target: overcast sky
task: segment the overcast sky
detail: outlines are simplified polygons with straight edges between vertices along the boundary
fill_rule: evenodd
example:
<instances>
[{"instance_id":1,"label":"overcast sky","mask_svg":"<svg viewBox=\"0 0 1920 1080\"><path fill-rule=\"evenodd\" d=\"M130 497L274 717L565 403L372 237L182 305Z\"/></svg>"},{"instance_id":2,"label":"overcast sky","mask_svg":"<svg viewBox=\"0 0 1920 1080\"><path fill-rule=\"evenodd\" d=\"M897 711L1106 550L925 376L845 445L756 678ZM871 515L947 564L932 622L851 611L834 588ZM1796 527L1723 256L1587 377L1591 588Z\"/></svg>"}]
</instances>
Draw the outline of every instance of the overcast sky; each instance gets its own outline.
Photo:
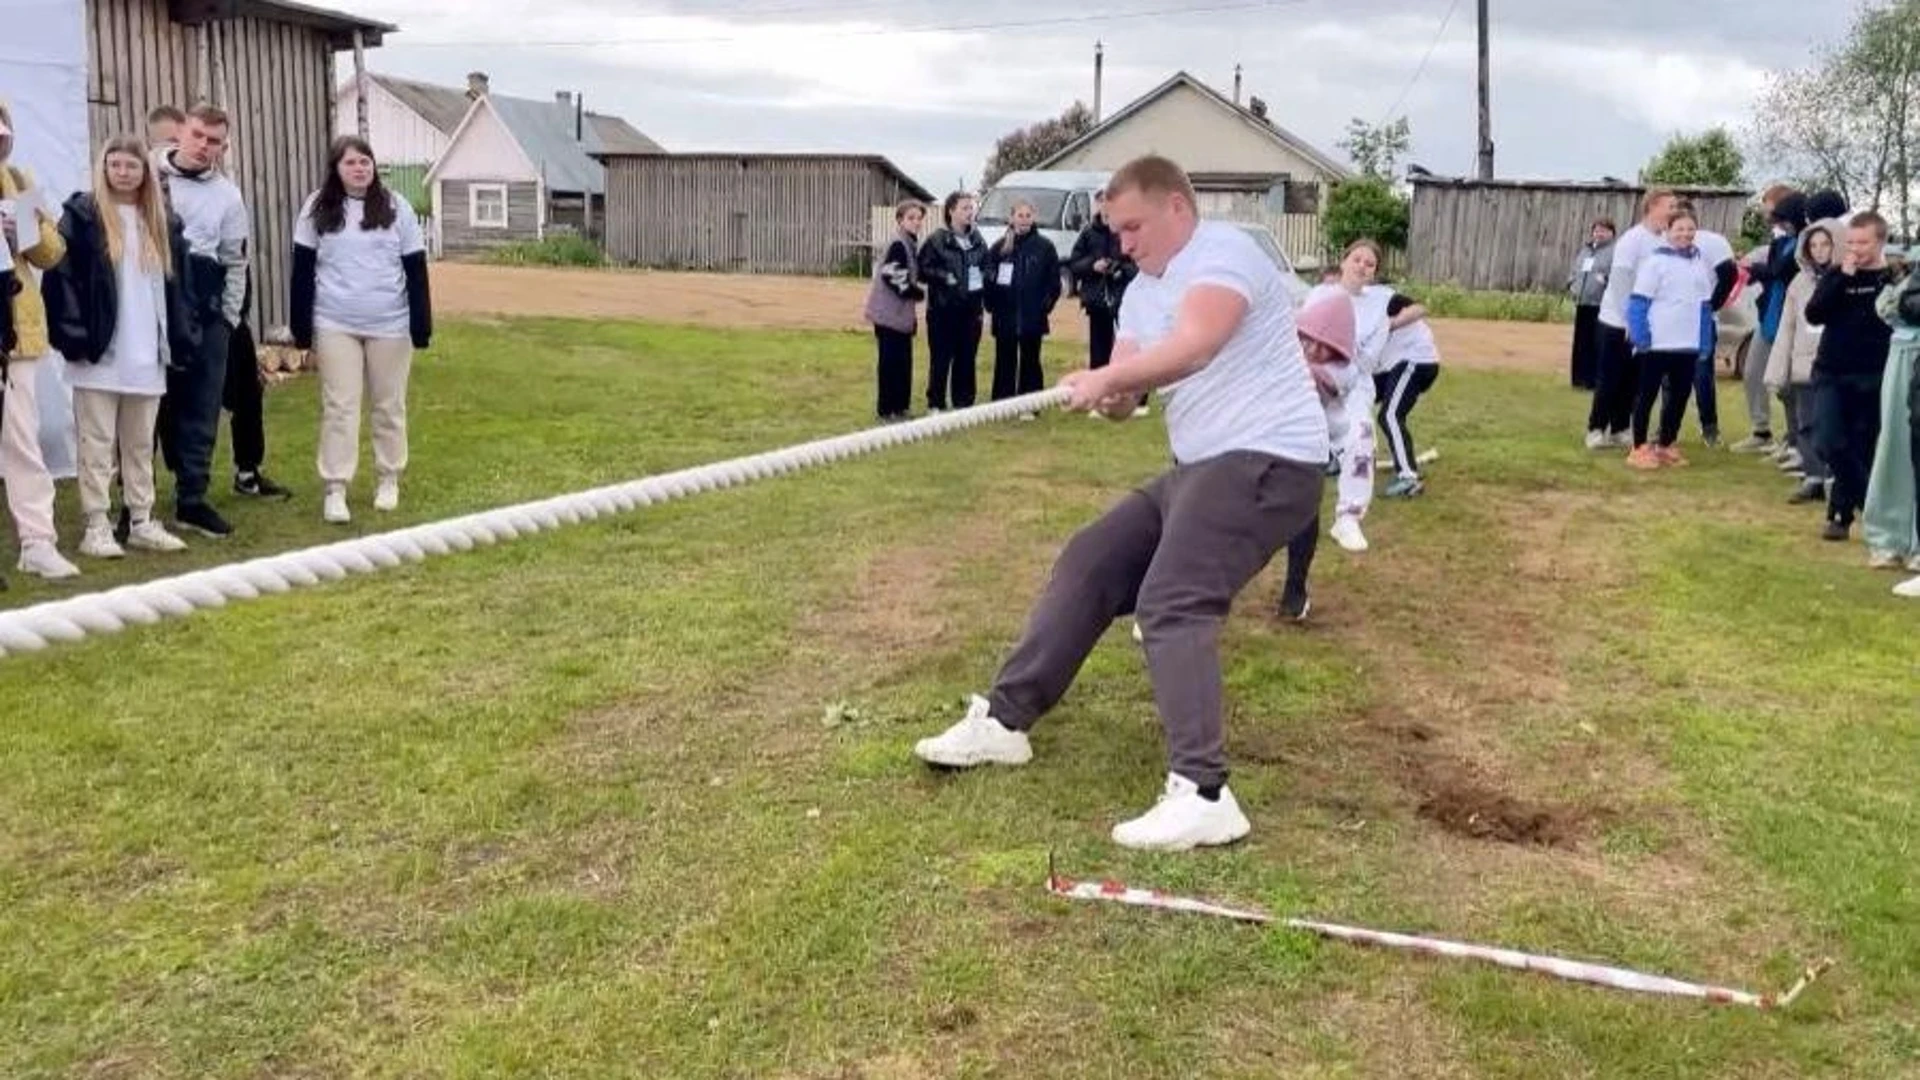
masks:
<instances>
[{"instance_id":1,"label":"overcast sky","mask_svg":"<svg viewBox=\"0 0 1920 1080\"><path fill-rule=\"evenodd\" d=\"M1264 97L1278 123L1332 154L1348 119L1408 115L1415 145L1409 159L1443 175L1472 171L1475 147L1474 0L1117 0L1097 5L988 0L943 4L914 0L341 0L340 6L402 27L368 61L375 71L461 86L467 70L485 70L496 93L549 98L557 88L583 91L590 109L619 114L671 150L834 150L883 153L935 192L975 181L997 135L1091 97L1093 42L1106 43L1106 107L1109 114L1181 68L1229 93L1235 63L1243 65L1247 94ZM1830 0L1493 0L1493 108L1498 170L1502 175L1570 178L1631 177L1669 134L1724 123L1740 127L1765 70L1805 64L1812 43L1842 36L1852 4Z\"/></svg>"}]
</instances>

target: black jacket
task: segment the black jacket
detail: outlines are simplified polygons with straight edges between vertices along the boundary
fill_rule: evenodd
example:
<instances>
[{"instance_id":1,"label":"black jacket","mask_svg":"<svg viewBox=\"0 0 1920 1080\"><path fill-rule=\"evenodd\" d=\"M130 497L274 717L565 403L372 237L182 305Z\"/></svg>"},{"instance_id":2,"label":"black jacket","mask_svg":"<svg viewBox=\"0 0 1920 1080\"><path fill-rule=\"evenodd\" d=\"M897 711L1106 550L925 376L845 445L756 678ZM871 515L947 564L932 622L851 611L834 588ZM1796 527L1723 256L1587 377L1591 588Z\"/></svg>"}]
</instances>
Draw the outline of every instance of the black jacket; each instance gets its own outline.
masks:
<instances>
[{"instance_id":1,"label":"black jacket","mask_svg":"<svg viewBox=\"0 0 1920 1080\"><path fill-rule=\"evenodd\" d=\"M291 301L290 331L297 348L310 349L313 343L318 258L316 249L296 243L293 253L292 277L290 285ZM423 349L429 347L432 331L432 317L426 253L422 251L404 255L400 259L409 311L409 337L414 348Z\"/></svg>"},{"instance_id":2,"label":"black jacket","mask_svg":"<svg viewBox=\"0 0 1920 1080\"><path fill-rule=\"evenodd\" d=\"M1098 217L1079 234L1068 264L1078 286L1082 308L1090 314L1117 315L1125 290L1138 271L1137 266L1124 255L1119 238L1102 218ZM1104 258L1110 264L1104 273L1095 271L1094 264Z\"/></svg>"},{"instance_id":3,"label":"black jacket","mask_svg":"<svg viewBox=\"0 0 1920 1080\"><path fill-rule=\"evenodd\" d=\"M4 365L6 359L18 345L13 309L13 297L20 291L20 285L16 279L11 267L0 267L0 366Z\"/></svg>"},{"instance_id":4,"label":"black jacket","mask_svg":"<svg viewBox=\"0 0 1920 1080\"><path fill-rule=\"evenodd\" d=\"M79 192L67 199L58 228L66 248L60 264L42 274L41 290L46 312L50 345L70 362L99 363L114 338L118 313L118 271L110 259L98 206L91 192ZM164 287L170 367L186 367L197 354L201 321L191 317L199 302L188 266L188 245L179 216L168 211L172 272ZM137 253L128 250L122 257L137 257Z\"/></svg>"},{"instance_id":5,"label":"black jacket","mask_svg":"<svg viewBox=\"0 0 1920 1080\"><path fill-rule=\"evenodd\" d=\"M926 291L928 310L980 314L986 299L986 286L989 282L989 246L976 229L969 231L965 242L951 230L943 227L935 231L921 246L918 259L921 282ZM980 290L969 290L973 272L979 274Z\"/></svg>"},{"instance_id":6,"label":"black jacket","mask_svg":"<svg viewBox=\"0 0 1920 1080\"><path fill-rule=\"evenodd\" d=\"M1016 240L1010 252L1002 248L1006 238L992 246L988 275L988 305L992 315L992 332L996 338L1038 338L1050 333L1049 316L1063 289L1058 255L1051 242L1036 229ZM1011 271L1010 283L1002 286L999 280L1009 267Z\"/></svg>"},{"instance_id":7,"label":"black jacket","mask_svg":"<svg viewBox=\"0 0 1920 1080\"><path fill-rule=\"evenodd\" d=\"M1882 290L1897 280L1893 270L1885 267L1845 274L1838 267L1821 276L1806 309L1807 323L1824 328L1813 369L1816 376L1878 381L1883 375L1890 348L1892 330L1879 315L1875 306Z\"/></svg>"}]
</instances>

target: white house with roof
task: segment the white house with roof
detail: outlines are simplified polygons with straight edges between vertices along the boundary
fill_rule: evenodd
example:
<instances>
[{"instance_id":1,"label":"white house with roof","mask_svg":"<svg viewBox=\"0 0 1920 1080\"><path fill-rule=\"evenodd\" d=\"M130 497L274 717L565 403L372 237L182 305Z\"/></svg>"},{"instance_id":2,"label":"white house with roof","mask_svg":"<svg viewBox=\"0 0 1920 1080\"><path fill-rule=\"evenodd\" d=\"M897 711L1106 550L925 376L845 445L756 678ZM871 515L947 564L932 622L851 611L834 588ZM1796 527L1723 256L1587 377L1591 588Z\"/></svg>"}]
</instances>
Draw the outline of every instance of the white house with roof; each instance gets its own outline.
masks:
<instances>
[{"instance_id":1,"label":"white house with roof","mask_svg":"<svg viewBox=\"0 0 1920 1080\"><path fill-rule=\"evenodd\" d=\"M1183 70L1108 117L1035 168L1050 170L1113 170L1136 157L1155 152L1177 161L1187 170L1199 194L1203 214L1270 224L1296 259L1318 255L1319 217L1329 187L1353 175L1341 162L1272 120L1263 101L1255 96L1244 106L1239 103L1238 75L1231 99Z\"/></svg>"},{"instance_id":2,"label":"white house with roof","mask_svg":"<svg viewBox=\"0 0 1920 1080\"><path fill-rule=\"evenodd\" d=\"M539 239L556 226L598 236L605 213L605 170L594 154L664 154L664 149L619 117L587 111L580 99L562 90L549 100L494 94L485 73L474 72L463 90L384 75L368 76L368 134L390 185L430 204L435 251L453 256L516 242ZM351 79L340 91L337 112L339 131L352 132L357 126L357 92Z\"/></svg>"}]
</instances>

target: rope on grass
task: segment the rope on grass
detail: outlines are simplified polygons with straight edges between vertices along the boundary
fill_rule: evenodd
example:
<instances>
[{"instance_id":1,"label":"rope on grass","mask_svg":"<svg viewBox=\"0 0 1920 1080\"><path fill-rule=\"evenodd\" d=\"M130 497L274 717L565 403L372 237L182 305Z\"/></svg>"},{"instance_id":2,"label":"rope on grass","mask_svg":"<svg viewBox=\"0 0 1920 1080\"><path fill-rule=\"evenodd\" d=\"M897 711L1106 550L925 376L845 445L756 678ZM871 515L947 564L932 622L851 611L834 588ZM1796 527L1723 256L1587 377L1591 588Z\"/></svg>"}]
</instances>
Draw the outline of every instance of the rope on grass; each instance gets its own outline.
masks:
<instances>
[{"instance_id":1,"label":"rope on grass","mask_svg":"<svg viewBox=\"0 0 1920 1080\"><path fill-rule=\"evenodd\" d=\"M942 436L1065 403L1066 390L1055 388L983 405L607 486L313 547L0 613L0 657L41 650L56 642L71 642L209 608L386 569L434 556L460 552L696 494L775 477L904 444Z\"/></svg>"}]
</instances>

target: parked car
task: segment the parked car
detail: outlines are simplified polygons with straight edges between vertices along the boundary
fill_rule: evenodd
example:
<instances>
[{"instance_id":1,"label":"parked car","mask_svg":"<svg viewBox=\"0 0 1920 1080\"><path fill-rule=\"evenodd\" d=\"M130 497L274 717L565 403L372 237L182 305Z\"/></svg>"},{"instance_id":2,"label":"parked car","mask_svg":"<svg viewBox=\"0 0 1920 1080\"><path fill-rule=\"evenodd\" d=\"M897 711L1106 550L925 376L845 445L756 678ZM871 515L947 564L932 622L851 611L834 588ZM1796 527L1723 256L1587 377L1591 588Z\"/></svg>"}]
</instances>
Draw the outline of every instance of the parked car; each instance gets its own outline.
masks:
<instances>
[{"instance_id":1,"label":"parked car","mask_svg":"<svg viewBox=\"0 0 1920 1080\"><path fill-rule=\"evenodd\" d=\"M1738 271L1739 275L1733 296L1715 315L1717 330L1716 365L1725 364L1736 378L1742 377L1745 363L1758 327L1757 299L1761 291L1757 283L1750 280L1745 264L1741 263Z\"/></svg>"},{"instance_id":2,"label":"parked car","mask_svg":"<svg viewBox=\"0 0 1920 1080\"><path fill-rule=\"evenodd\" d=\"M1271 258L1282 273L1284 283L1292 298L1293 306L1297 309L1303 306L1312 288L1298 272L1292 262L1271 231L1265 225L1243 222L1230 223L1248 233L1262 250Z\"/></svg>"}]
</instances>

